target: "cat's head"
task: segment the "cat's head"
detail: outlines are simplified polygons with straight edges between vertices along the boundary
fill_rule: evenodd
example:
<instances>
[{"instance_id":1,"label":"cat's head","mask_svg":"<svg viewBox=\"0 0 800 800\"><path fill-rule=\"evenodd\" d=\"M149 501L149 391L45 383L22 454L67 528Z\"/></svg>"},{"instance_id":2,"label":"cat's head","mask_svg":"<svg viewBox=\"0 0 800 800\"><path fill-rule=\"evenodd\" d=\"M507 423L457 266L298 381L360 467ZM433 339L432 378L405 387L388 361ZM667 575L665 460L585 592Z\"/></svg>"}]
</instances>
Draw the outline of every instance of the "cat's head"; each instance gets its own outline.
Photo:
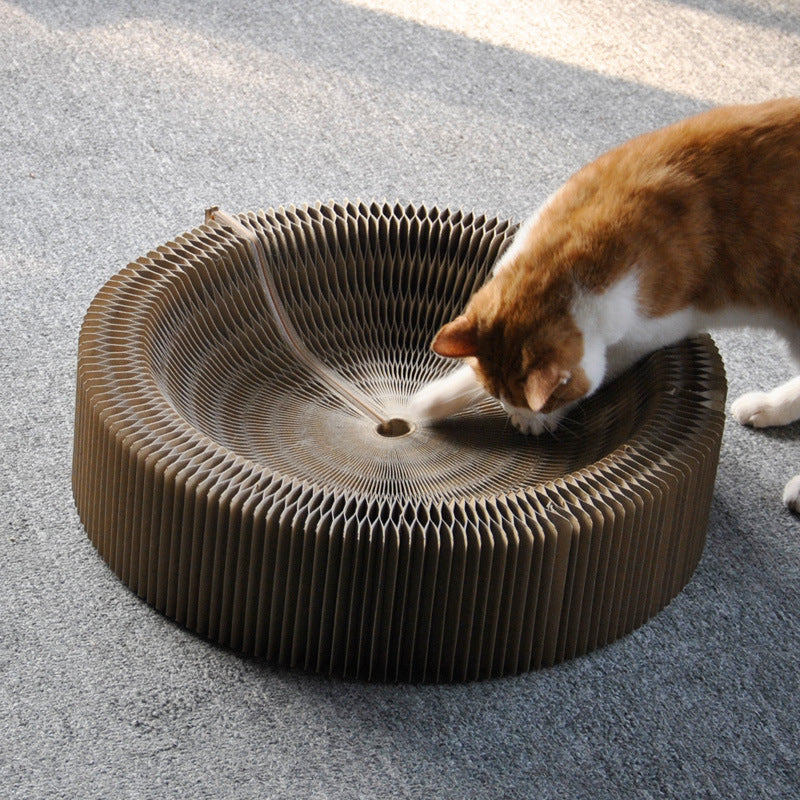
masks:
<instances>
[{"instance_id":1,"label":"cat's head","mask_svg":"<svg viewBox=\"0 0 800 800\"><path fill-rule=\"evenodd\" d=\"M550 415L590 393L595 387L584 369L584 337L571 312L573 289L569 283L542 286L535 291L515 285L513 276L507 273L495 277L472 297L462 314L441 328L432 342L432 350L442 356L468 360L488 392L500 400L509 411L519 409L526 413Z\"/></svg>"}]
</instances>

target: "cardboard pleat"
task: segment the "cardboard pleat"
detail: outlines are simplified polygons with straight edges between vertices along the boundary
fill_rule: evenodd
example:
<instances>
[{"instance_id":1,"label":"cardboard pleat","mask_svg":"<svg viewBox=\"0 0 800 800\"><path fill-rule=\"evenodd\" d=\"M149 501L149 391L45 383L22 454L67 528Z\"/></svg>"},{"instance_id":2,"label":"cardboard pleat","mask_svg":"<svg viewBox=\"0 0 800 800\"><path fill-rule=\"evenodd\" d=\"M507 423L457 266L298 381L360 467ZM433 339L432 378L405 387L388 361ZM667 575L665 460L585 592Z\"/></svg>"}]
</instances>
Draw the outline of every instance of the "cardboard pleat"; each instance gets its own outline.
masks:
<instances>
[{"instance_id":1,"label":"cardboard pleat","mask_svg":"<svg viewBox=\"0 0 800 800\"><path fill-rule=\"evenodd\" d=\"M435 208L350 202L245 214L237 218L259 240L289 318L310 353L389 418L407 420L408 433L384 436L292 351L268 307L262 274L245 242L221 225L205 224L128 265L100 290L86 314L79 340L73 473L74 498L82 521L99 554L132 590L166 615L208 639L281 665L330 674L384 681L454 681L517 673L575 657L626 635L666 605L687 583L702 554L724 421L725 382L721 359L706 335L656 352L578 406L555 434L529 438L514 431L498 403L488 399L434 427L404 416L410 396L454 366L430 352L429 341L484 281L516 229L509 221Z\"/></svg>"}]
</instances>

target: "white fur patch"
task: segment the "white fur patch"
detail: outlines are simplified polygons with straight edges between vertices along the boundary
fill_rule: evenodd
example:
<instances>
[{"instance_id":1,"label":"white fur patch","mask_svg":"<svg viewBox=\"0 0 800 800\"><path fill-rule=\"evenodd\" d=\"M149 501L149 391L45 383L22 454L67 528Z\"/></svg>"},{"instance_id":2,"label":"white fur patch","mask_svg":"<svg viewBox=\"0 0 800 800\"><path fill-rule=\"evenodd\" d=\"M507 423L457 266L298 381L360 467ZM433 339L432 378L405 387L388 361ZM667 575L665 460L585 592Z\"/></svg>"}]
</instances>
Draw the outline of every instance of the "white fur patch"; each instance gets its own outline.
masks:
<instances>
[{"instance_id":1,"label":"white fur patch","mask_svg":"<svg viewBox=\"0 0 800 800\"><path fill-rule=\"evenodd\" d=\"M617 374L638 359L634 352L629 352L632 341L641 337L641 341L632 349L637 352L649 346L648 342L654 331L647 328L639 312L638 297L639 285L635 268L602 294L578 290L573 301L571 312L576 325L583 334L584 354L580 365L586 374L590 384L590 394L609 378L609 373Z\"/></svg>"},{"instance_id":2,"label":"white fur patch","mask_svg":"<svg viewBox=\"0 0 800 800\"><path fill-rule=\"evenodd\" d=\"M778 319L773 313L737 307L729 307L717 313L700 312L693 307L688 307L668 315L656 317L647 316L641 312L638 297L639 288L638 273L635 266L623 278L605 292L598 295L588 292L577 294L572 311L576 324L583 333L585 353L581 364L590 380L591 391L620 374L646 355L704 330L734 327L759 327L776 329L791 342L798 339L797 331ZM742 405L739 416L747 416ZM772 395L773 407L779 397ZM784 408L784 415L795 412ZM800 404L796 412L800 415Z\"/></svg>"},{"instance_id":3,"label":"white fur patch","mask_svg":"<svg viewBox=\"0 0 800 800\"><path fill-rule=\"evenodd\" d=\"M632 271L604 292L599 294L587 291L577 290L571 309L574 320L584 334L602 340L607 346L616 343L626 336L639 319L638 300L639 283L636 271Z\"/></svg>"},{"instance_id":4,"label":"white fur patch","mask_svg":"<svg viewBox=\"0 0 800 800\"><path fill-rule=\"evenodd\" d=\"M410 399L408 413L412 419L419 421L437 421L454 414L487 397L487 393L478 379L474 370L467 362L463 364L445 376L426 385Z\"/></svg>"}]
</instances>

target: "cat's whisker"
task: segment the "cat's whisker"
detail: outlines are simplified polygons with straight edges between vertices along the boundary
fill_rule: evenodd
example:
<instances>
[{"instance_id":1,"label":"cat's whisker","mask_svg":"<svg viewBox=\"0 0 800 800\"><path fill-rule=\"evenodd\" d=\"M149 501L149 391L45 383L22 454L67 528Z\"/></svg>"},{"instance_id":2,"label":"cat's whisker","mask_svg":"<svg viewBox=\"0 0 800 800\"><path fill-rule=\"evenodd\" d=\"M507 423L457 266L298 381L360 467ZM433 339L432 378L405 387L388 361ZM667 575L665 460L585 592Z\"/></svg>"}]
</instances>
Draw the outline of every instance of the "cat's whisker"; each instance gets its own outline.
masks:
<instances>
[{"instance_id":1,"label":"cat's whisker","mask_svg":"<svg viewBox=\"0 0 800 800\"><path fill-rule=\"evenodd\" d=\"M573 434L580 433L583 427L579 421L568 417L560 420L556 426L552 428L548 428L548 430L554 438L557 437L558 433L563 430L572 435Z\"/></svg>"},{"instance_id":2,"label":"cat's whisker","mask_svg":"<svg viewBox=\"0 0 800 800\"><path fill-rule=\"evenodd\" d=\"M562 427L568 429L577 430L581 429L583 423L573 415L566 415L558 421L557 429Z\"/></svg>"}]
</instances>

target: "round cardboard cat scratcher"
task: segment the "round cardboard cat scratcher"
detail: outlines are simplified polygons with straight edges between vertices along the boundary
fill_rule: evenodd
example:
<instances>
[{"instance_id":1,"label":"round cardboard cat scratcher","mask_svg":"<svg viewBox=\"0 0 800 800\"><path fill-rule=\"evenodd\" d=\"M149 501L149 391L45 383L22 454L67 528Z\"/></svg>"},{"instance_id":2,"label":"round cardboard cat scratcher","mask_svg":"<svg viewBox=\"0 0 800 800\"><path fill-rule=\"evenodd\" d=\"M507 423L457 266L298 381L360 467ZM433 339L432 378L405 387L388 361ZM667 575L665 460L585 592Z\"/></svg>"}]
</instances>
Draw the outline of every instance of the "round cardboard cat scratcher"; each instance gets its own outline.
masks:
<instances>
[{"instance_id":1,"label":"round cardboard cat scratcher","mask_svg":"<svg viewBox=\"0 0 800 800\"><path fill-rule=\"evenodd\" d=\"M523 671L587 652L636 628L669 602L689 580L703 548L723 424L724 373L710 338L698 337L652 355L579 406L556 434L530 438L516 432L492 400L433 427L403 416L408 398L423 384L454 367L428 349L437 328L458 313L509 241L515 227L506 221L434 208L345 203L253 213L234 218L212 209L203 225L123 269L102 288L87 311L79 341L73 487L80 518L102 557L131 589L165 614L211 640L279 664L376 680L464 680Z\"/></svg>"}]
</instances>

